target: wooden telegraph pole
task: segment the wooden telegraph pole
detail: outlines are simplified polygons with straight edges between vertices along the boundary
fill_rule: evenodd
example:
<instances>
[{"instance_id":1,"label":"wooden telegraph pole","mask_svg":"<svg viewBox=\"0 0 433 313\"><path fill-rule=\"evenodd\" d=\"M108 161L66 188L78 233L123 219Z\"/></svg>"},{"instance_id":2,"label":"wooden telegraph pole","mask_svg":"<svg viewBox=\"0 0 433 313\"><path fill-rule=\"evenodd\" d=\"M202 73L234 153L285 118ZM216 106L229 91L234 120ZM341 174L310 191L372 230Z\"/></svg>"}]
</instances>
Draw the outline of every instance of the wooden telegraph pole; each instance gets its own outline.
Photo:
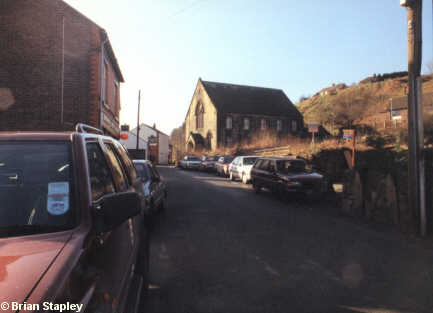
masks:
<instances>
[{"instance_id":1,"label":"wooden telegraph pole","mask_svg":"<svg viewBox=\"0 0 433 313\"><path fill-rule=\"evenodd\" d=\"M141 90L139 90L138 99L138 105L137 122L137 136L136 149L139 150L140 131L140 116L141 94Z\"/></svg>"},{"instance_id":2,"label":"wooden telegraph pole","mask_svg":"<svg viewBox=\"0 0 433 313\"><path fill-rule=\"evenodd\" d=\"M426 236L426 224L425 191L425 167L424 148L422 92L422 85L420 73L421 69L422 31L422 0L400 0L400 5L407 7L408 47L408 73L409 83L408 106L408 182L409 204L414 213L415 229L419 235Z\"/></svg>"}]
</instances>

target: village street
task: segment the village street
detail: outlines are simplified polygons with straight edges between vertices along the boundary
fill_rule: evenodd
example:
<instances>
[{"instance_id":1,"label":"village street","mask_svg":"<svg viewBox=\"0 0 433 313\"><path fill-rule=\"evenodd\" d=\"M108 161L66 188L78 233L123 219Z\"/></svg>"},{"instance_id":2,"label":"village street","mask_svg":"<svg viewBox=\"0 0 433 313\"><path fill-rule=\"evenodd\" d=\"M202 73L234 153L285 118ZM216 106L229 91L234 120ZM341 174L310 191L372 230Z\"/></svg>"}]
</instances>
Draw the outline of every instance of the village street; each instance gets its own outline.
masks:
<instances>
[{"instance_id":1,"label":"village street","mask_svg":"<svg viewBox=\"0 0 433 313\"><path fill-rule=\"evenodd\" d=\"M430 312L433 307L432 289L433 283L433 247L431 238L416 238L394 232L374 230L333 214L326 208L311 203L279 202L274 194L264 191L259 195L254 193L251 186L210 174L183 171L170 167L159 167L169 190L166 213L158 216L151 238L150 287L144 312L202 313L211 312Z\"/></svg>"}]
</instances>

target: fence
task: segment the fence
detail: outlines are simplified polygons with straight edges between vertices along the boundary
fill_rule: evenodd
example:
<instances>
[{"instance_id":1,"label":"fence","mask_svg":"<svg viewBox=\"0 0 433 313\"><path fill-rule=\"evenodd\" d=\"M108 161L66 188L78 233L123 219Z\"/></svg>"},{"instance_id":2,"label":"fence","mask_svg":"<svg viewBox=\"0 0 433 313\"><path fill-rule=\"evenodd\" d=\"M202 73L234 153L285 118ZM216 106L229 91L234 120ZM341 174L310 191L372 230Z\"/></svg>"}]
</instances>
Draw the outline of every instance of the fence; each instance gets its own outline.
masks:
<instances>
[{"instance_id":1,"label":"fence","mask_svg":"<svg viewBox=\"0 0 433 313\"><path fill-rule=\"evenodd\" d=\"M396 128L401 125L407 125L407 119L400 119L398 120L388 120L379 122L369 123L360 124L356 124L357 132L362 131L366 128L371 128L379 130L381 129L385 129Z\"/></svg>"},{"instance_id":2,"label":"fence","mask_svg":"<svg viewBox=\"0 0 433 313\"><path fill-rule=\"evenodd\" d=\"M286 157L290 155L292 155L292 147L290 146L284 146L286 147L281 147L273 148L258 150L254 151L254 154L266 157L271 157L269 156L276 157Z\"/></svg>"}]
</instances>

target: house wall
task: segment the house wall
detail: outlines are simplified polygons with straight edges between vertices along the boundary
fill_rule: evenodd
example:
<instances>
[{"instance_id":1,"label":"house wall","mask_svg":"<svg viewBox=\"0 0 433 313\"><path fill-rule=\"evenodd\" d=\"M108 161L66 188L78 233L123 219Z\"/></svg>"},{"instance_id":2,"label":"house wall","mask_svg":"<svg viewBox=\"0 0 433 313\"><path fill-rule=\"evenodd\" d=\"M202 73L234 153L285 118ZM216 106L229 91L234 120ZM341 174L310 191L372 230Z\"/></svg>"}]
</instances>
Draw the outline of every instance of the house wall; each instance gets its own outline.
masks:
<instances>
[{"instance_id":1,"label":"house wall","mask_svg":"<svg viewBox=\"0 0 433 313\"><path fill-rule=\"evenodd\" d=\"M282 124L282 130L277 134L282 135L300 132L303 128L303 118L297 119L292 117L280 116L266 116L243 114L219 113L216 109L203 87L200 79L195 90L185 121L185 137L187 141L190 137L190 133L200 134L205 140L205 148L213 150L221 146L227 146L227 138L232 138L232 146L242 141L251 139L254 133L261 130L261 119L264 118L267 122L267 130L273 131L277 132L277 120L281 120ZM196 116L197 106L201 103L204 107L203 127L197 127L197 121ZM226 116L232 116L232 129L226 129ZM244 130L244 118L249 117L249 130ZM292 131L292 121L297 121L296 131ZM185 142L187 149L189 142Z\"/></svg>"},{"instance_id":2,"label":"house wall","mask_svg":"<svg viewBox=\"0 0 433 313\"><path fill-rule=\"evenodd\" d=\"M303 126L303 119L297 119L280 116L266 116L242 114L230 114L220 113L218 116L218 125L221 125L218 130L218 145L225 146L227 145L227 138L231 137L233 145L245 140L248 141L257 132L261 131L261 120L265 118L267 127L266 128L267 131L275 132L279 135L286 135L292 133L296 133L301 131ZM232 129L226 129L226 119L228 116L232 117ZM244 118L249 118L249 130L244 130ZM297 131L292 131L292 121L297 120ZM277 121L281 119L282 129L281 131L277 131Z\"/></svg>"},{"instance_id":3,"label":"house wall","mask_svg":"<svg viewBox=\"0 0 433 313\"><path fill-rule=\"evenodd\" d=\"M98 26L74 9L62 1L54 0L43 1L35 0L16 0L14 1L3 1L0 16L4 27L0 27L0 98L6 98L6 101L1 101L0 114L0 130L39 130L54 131L73 130L78 122L100 128L100 83L101 43ZM108 108L104 108L109 121L116 123L114 128L118 127L118 113L109 106L114 99L113 83L108 83L108 95L113 94L113 99L109 99ZM109 65L108 80L114 80L114 72Z\"/></svg>"},{"instance_id":4,"label":"house wall","mask_svg":"<svg viewBox=\"0 0 433 313\"><path fill-rule=\"evenodd\" d=\"M160 132L159 131L158 138L158 163L162 164L166 164L170 163L169 156L170 158L170 141L169 136Z\"/></svg>"},{"instance_id":5,"label":"house wall","mask_svg":"<svg viewBox=\"0 0 433 313\"><path fill-rule=\"evenodd\" d=\"M161 132L156 129L145 124L140 124L140 130L139 137L144 140L148 142L148 154L153 154L156 158L155 164L169 164L170 144L170 140L169 136ZM148 138L152 136L157 137L157 143L155 144L149 143ZM130 131L135 135L137 134L137 128L135 128Z\"/></svg>"},{"instance_id":6,"label":"house wall","mask_svg":"<svg viewBox=\"0 0 433 313\"><path fill-rule=\"evenodd\" d=\"M190 132L201 134L205 140L205 144L208 149L214 149L217 147L218 139L217 127L218 123L217 118L217 112L215 108L200 82L199 82L197 86L186 117L185 121L185 125L186 139L188 139ZM196 112L197 106L200 102L204 108L203 127L197 128Z\"/></svg>"}]
</instances>

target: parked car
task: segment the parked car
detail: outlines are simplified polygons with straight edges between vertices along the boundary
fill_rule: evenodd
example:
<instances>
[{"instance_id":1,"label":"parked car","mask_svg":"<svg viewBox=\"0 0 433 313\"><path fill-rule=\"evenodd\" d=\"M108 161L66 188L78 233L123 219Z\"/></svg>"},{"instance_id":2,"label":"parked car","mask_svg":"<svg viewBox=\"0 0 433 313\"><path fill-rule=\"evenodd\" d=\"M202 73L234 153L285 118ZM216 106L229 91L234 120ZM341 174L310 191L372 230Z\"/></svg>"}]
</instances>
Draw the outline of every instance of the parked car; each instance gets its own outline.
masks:
<instances>
[{"instance_id":1,"label":"parked car","mask_svg":"<svg viewBox=\"0 0 433 313\"><path fill-rule=\"evenodd\" d=\"M163 177L159 172L154 164L148 160L134 160L134 163L141 178L144 190L146 200L150 205L151 211L154 215L157 211L164 212L166 208L166 204L167 192L166 184Z\"/></svg>"},{"instance_id":2,"label":"parked car","mask_svg":"<svg viewBox=\"0 0 433 313\"><path fill-rule=\"evenodd\" d=\"M217 175L220 176L224 176L224 177L229 175L229 166L234 159L236 157L232 156L221 156L218 160L218 161L215 165L215 170Z\"/></svg>"},{"instance_id":3,"label":"parked car","mask_svg":"<svg viewBox=\"0 0 433 313\"><path fill-rule=\"evenodd\" d=\"M29 303L33 305L32 312L53 311L68 303L73 306L63 311L96 312L132 312L141 305L135 300L143 297L138 291L147 289L149 252L147 211L141 179L130 157L121 144L112 138L102 135L99 130L80 124L75 132L63 133L0 133L0 279L2 287L1 301L7 305ZM46 307L51 304L51 311Z\"/></svg>"},{"instance_id":4,"label":"parked car","mask_svg":"<svg viewBox=\"0 0 433 313\"><path fill-rule=\"evenodd\" d=\"M199 166L199 171L208 172L215 172L215 165L217 162L219 158L219 156L203 156L200 161Z\"/></svg>"},{"instance_id":5,"label":"parked car","mask_svg":"<svg viewBox=\"0 0 433 313\"><path fill-rule=\"evenodd\" d=\"M184 170L198 170L199 168L200 157L196 156L185 156L183 160L181 162L181 169Z\"/></svg>"},{"instance_id":6,"label":"parked car","mask_svg":"<svg viewBox=\"0 0 433 313\"><path fill-rule=\"evenodd\" d=\"M258 158L255 163L251 171L251 178L254 189L256 193L260 193L262 188L264 188L276 192L278 196L281 200L285 200L287 196L293 193L304 195L311 193L314 189L321 181L323 176L315 172L307 161L303 159L291 158Z\"/></svg>"},{"instance_id":7,"label":"parked car","mask_svg":"<svg viewBox=\"0 0 433 313\"><path fill-rule=\"evenodd\" d=\"M250 180L251 179L250 174L252 168L255 162L258 158L258 156L240 156L235 158L229 167L229 172L230 178L231 180L235 180L236 178L240 178L244 184L247 184Z\"/></svg>"}]
</instances>

